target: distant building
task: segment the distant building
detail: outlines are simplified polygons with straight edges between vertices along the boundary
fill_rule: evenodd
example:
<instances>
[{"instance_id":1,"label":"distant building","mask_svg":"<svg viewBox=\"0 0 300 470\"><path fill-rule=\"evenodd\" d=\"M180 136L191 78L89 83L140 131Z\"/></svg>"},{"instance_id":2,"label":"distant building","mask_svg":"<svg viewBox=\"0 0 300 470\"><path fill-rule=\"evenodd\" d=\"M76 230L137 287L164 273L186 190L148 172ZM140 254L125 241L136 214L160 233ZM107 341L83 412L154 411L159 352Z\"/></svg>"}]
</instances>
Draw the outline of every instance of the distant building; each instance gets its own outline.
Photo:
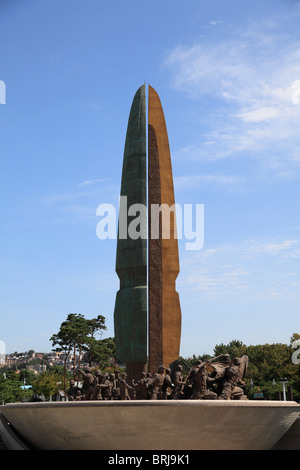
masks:
<instances>
[{"instance_id":1,"label":"distant building","mask_svg":"<svg viewBox=\"0 0 300 470\"><path fill-rule=\"evenodd\" d=\"M33 352L32 357L31 355L32 359L37 359L35 358L42 359L43 359L45 354L43 353L39 353Z\"/></svg>"},{"instance_id":2,"label":"distant building","mask_svg":"<svg viewBox=\"0 0 300 470\"><path fill-rule=\"evenodd\" d=\"M37 374L40 373L45 372L47 367L45 364L36 364L34 365L28 365L26 366L26 370L28 370L32 371Z\"/></svg>"}]
</instances>

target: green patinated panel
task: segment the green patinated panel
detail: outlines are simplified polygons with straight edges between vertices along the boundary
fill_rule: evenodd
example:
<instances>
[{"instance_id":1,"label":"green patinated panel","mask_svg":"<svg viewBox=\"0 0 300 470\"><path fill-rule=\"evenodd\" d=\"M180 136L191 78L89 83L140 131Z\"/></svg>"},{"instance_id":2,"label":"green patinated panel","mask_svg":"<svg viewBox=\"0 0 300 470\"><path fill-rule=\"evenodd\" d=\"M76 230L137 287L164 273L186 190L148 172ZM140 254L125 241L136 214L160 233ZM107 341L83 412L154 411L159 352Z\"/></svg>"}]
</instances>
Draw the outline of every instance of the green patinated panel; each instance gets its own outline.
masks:
<instances>
[{"instance_id":1,"label":"green patinated panel","mask_svg":"<svg viewBox=\"0 0 300 470\"><path fill-rule=\"evenodd\" d=\"M117 347L117 357L126 363L137 362L147 362L147 348L146 344L147 338L147 286L136 287L120 289L117 293L115 307L115 339Z\"/></svg>"},{"instance_id":2,"label":"green patinated panel","mask_svg":"<svg viewBox=\"0 0 300 470\"><path fill-rule=\"evenodd\" d=\"M120 289L117 293L114 314L114 322L116 345L117 349L116 354L119 359L127 363L136 361L141 362L147 360L147 238L132 239L128 236L127 239L118 238L117 244L116 271L120 280ZM137 203L142 204L146 207L147 200L146 185L146 111L145 84L135 93L130 112L125 143L120 196L127 196L127 208ZM127 226L139 215L127 217ZM145 226L138 228L146 234L146 218Z\"/></svg>"}]
</instances>

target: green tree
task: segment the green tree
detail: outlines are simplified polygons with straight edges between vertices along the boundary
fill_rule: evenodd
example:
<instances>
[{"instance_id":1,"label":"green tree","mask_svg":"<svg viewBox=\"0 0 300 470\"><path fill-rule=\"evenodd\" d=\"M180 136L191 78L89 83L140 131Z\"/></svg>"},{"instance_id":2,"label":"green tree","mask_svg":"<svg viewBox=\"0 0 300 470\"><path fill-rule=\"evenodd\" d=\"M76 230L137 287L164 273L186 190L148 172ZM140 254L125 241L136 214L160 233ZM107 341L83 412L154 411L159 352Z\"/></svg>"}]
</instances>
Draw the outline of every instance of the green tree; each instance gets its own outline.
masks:
<instances>
[{"instance_id":1,"label":"green tree","mask_svg":"<svg viewBox=\"0 0 300 470\"><path fill-rule=\"evenodd\" d=\"M36 374L31 370L25 369L21 369L19 372L19 380L24 383L24 380L28 386L29 385L33 383L33 382L36 378Z\"/></svg>"},{"instance_id":2,"label":"green tree","mask_svg":"<svg viewBox=\"0 0 300 470\"><path fill-rule=\"evenodd\" d=\"M66 368L67 361L73 346L73 337L71 333L72 329L69 327L68 319L60 325L60 329L57 334L52 335L49 341L52 341L52 345L53 351L58 352L64 353L64 390L66 390L66 382L67 366Z\"/></svg>"},{"instance_id":3,"label":"green tree","mask_svg":"<svg viewBox=\"0 0 300 470\"><path fill-rule=\"evenodd\" d=\"M295 342L298 341L296 342L300 341L300 334L296 333L293 333L292 337L290 339L290 345L292 346L294 342Z\"/></svg>"},{"instance_id":4,"label":"green tree","mask_svg":"<svg viewBox=\"0 0 300 470\"><path fill-rule=\"evenodd\" d=\"M66 377L67 371L66 364L72 350L73 351L74 359L73 367L74 373L74 379L76 372L76 351L80 359L82 351L86 351L91 358L95 355L100 348L94 336L106 328L105 323L105 317L99 315L95 318L86 320L82 314L74 313L70 313L65 321L61 325L58 333L53 335L50 339L52 343L53 350L59 352L64 352L65 356L64 361L64 390L66 390ZM104 350L103 345L102 348Z\"/></svg>"},{"instance_id":5,"label":"green tree","mask_svg":"<svg viewBox=\"0 0 300 470\"><path fill-rule=\"evenodd\" d=\"M99 365L100 369L105 369L103 368L109 367L109 359L115 356L115 350L116 348L115 343L115 339L109 336L108 338L97 340L94 338L88 338L85 346L86 350L85 358L91 367L93 361Z\"/></svg>"},{"instance_id":6,"label":"green tree","mask_svg":"<svg viewBox=\"0 0 300 470\"><path fill-rule=\"evenodd\" d=\"M214 351L214 356L218 356L222 354L229 354L232 360L235 357L240 357L245 354L246 349L247 347L241 341L237 340L233 340L228 344L226 345L222 343L218 345L215 346Z\"/></svg>"},{"instance_id":7,"label":"green tree","mask_svg":"<svg viewBox=\"0 0 300 470\"><path fill-rule=\"evenodd\" d=\"M100 334L100 338L102 336L103 330L106 330L105 319L102 315L99 315L95 318L90 320L86 320L88 328L88 335L86 336L84 344L82 345L82 349L86 352L86 356L90 366L93 361L95 361L99 363L107 360L107 356L112 357L115 353L115 344L113 338L100 339L98 340L95 338L96 334ZM103 368L103 365L99 366Z\"/></svg>"},{"instance_id":8,"label":"green tree","mask_svg":"<svg viewBox=\"0 0 300 470\"><path fill-rule=\"evenodd\" d=\"M106 330L107 329L105 325L105 317L101 315L99 315L95 318L91 319L87 319L86 322L88 326L89 330L89 335L93 338L95 338L95 335L100 332L102 336L102 330Z\"/></svg>"},{"instance_id":9,"label":"green tree","mask_svg":"<svg viewBox=\"0 0 300 470\"><path fill-rule=\"evenodd\" d=\"M296 371L295 365L294 365L291 360L292 351L291 346L279 343L274 344L267 344L247 347L246 352L249 358L249 363L248 376L252 376L253 380L257 381L268 381L272 383L273 379L278 380L284 376L292 380Z\"/></svg>"},{"instance_id":10,"label":"green tree","mask_svg":"<svg viewBox=\"0 0 300 470\"><path fill-rule=\"evenodd\" d=\"M43 394L48 401L52 395L57 393L61 388L61 384L64 383L64 379L65 379L64 375L51 371L45 371L37 376L37 377L33 383L33 388L35 393L39 394Z\"/></svg>"},{"instance_id":11,"label":"green tree","mask_svg":"<svg viewBox=\"0 0 300 470\"><path fill-rule=\"evenodd\" d=\"M23 382L22 377L13 370L9 370L4 372L1 369L0 378L0 404L4 403L12 403L19 402L30 399L32 395L32 390L28 390L23 388Z\"/></svg>"}]
</instances>

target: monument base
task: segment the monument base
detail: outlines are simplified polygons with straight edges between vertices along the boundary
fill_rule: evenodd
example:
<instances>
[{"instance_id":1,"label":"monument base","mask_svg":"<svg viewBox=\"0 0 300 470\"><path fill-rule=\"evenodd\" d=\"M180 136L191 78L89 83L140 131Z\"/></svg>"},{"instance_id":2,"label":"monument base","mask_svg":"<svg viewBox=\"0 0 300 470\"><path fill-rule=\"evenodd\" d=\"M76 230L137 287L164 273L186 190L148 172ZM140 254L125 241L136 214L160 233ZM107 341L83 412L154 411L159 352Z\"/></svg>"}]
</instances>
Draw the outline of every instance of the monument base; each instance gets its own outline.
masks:
<instances>
[{"instance_id":1,"label":"monument base","mask_svg":"<svg viewBox=\"0 0 300 470\"><path fill-rule=\"evenodd\" d=\"M135 362L131 363L127 363L126 366L126 371L128 378L128 383L132 384L132 380L133 378L136 382L140 379L143 372L146 373L147 371L147 363L138 362Z\"/></svg>"},{"instance_id":2,"label":"monument base","mask_svg":"<svg viewBox=\"0 0 300 470\"><path fill-rule=\"evenodd\" d=\"M55 402L8 404L0 407L0 413L4 416L21 440L25 442L29 448L44 450L252 450L269 450L282 438L300 414L300 405L294 402L273 401L223 400L134 400L130 401L101 401Z\"/></svg>"}]
</instances>

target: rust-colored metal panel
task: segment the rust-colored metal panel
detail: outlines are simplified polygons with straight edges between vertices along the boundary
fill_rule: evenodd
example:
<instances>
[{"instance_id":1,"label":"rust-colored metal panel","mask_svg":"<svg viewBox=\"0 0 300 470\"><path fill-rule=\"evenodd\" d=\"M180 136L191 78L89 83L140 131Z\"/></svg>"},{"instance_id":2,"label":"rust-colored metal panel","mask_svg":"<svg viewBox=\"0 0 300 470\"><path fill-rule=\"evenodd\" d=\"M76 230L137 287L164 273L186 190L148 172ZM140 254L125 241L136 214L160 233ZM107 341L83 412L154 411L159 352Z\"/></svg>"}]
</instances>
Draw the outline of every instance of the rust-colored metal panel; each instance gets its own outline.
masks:
<instances>
[{"instance_id":1,"label":"rust-colored metal panel","mask_svg":"<svg viewBox=\"0 0 300 470\"><path fill-rule=\"evenodd\" d=\"M176 236L176 218L172 216L172 211L170 217L169 236L164 230L165 224L162 224L162 213L160 213L159 239L153 239L152 223L153 219L153 204L167 204L169 208L173 207L175 215L175 202L171 161L167 130L163 111L159 96L153 88L149 85L148 112L148 201L149 221L148 280L149 354L149 366L150 372L156 372L159 365L163 364L167 367L179 357L181 329L181 313L179 297L175 285L179 270L178 242Z\"/></svg>"}]
</instances>

